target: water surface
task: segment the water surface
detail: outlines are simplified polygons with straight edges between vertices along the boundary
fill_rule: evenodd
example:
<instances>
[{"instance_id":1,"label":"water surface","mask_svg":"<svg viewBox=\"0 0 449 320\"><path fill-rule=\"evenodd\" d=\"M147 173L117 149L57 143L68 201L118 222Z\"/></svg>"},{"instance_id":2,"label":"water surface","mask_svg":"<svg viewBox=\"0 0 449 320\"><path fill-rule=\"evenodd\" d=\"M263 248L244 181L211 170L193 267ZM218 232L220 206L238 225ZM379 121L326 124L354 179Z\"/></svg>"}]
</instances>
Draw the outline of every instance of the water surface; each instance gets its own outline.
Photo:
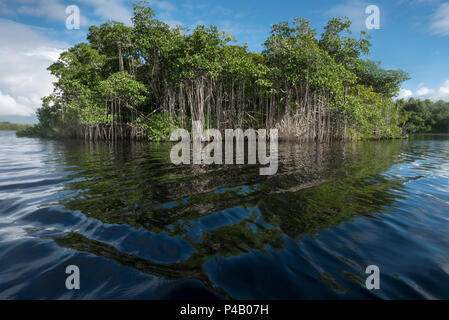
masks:
<instances>
[{"instance_id":1,"label":"water surface","mask_svg":"<svg viewBox=\"0 0 449 320\"><path fill-rule=\"evenodd\" d=\"M273 176L260 176L258 165L175 166L169 162L170 144L85 144L79 141L60 141L16 137L14 132L0 130L0 299L183 299L203 298L264 299L382 299L449 298L449 135L429 135L403 140L324 145L280 144L278 173ZM371 291L365 288L366 266L375 264L381 269L381 289ZM81 270L81 290L66 290L65 267L76 264Z\"/></svg>"}]
</instances>

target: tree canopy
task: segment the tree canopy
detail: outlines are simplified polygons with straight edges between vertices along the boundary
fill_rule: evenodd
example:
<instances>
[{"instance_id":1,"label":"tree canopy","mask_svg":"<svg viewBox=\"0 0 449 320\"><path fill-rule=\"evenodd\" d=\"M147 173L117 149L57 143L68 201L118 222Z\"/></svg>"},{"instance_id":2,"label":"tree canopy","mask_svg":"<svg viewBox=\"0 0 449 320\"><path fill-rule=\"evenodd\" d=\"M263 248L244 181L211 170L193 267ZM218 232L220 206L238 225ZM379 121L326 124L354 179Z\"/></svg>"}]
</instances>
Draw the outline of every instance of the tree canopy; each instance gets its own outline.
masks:
<instances>
[{"instance_id":1,"label":"tree canopy","mask_svg":"<svg viewBox=\"0 0 449 320\"><path fill-rule=\"evenodd\" d=\"M398 107L400 111L405 130L410 133L426 133L430 132L441 133L449 133L449 102L441 101L433 102L430 100L418 100L411 98L406 101L403 99L397 100Z\"/></svg>"},{"instance_id":2,"label":"tree canopy","mask_svg":"<svg viewBox=\"0 0 449 320\"><path fill-rule=\"evenodd\" d=\"M165 23L155 19L155 13L145 1L133 5L132 27L113 21L90 27L87 42L78 44L62 53L58 61L48 68L57 79L52 95L43 98L43 105L39 112L40 126L44 128L59 128L58 131L92 140L136 139L165 140L173 127L188 128L191 120L199 120L208 128L278 128L281 138L322 141L367 138L389 138L401 136L401 116L393 100L402 81L409 78L402 70L383 70L380 63L366 59L371 45L367 34L363 31L357 39L350 34L351 21L344 17L330 19L319 38L309 20L298 18L291 22L281 22L272 26L262 53L250 52L246 45L238 45L231 36L213 26L200 25L191 30L181 27L171 28Z\"/></svg>"}]
</instances>

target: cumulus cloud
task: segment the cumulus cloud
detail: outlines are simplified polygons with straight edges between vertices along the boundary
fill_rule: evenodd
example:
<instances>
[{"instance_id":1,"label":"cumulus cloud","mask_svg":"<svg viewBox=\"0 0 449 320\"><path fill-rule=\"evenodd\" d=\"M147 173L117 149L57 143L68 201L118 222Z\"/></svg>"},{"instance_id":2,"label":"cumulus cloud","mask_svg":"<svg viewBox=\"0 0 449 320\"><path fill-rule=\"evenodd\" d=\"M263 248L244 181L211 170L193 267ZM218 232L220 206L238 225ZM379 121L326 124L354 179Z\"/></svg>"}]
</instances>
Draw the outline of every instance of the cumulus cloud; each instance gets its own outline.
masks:
<instances>
[{"instance_id":1,"label":"cumulus cloud","mask_svg":"<svg viewBox=\"0 0 449 320\"><path fill-rule=\"evenodd\" d=\"M443 3L437 10L434 15L433 14L431 25L430 23L430 28L433 34L445 35L449 35L449 3Z\"/></svg>"},{"instance_id":2,"label":"cumulus cloud","mask_svg":"<svg viewBox=\"0 0 449 320\"><path fill-rule=\"evenodd\" d=\"M0 19L0 58L0 107L0 115L22 115L27 116L33 114L34 111L41 106L41 102L40 98L51 93L53 88L52 83L55 80L46 69L52 63L59 57L59 55L67 46L66 44L48 39L44 34L44 30L8 20Z\"/></svg>"},{"instance_id":3,"label":"cumulus cloud","mask_svg":"<svg viewBox=\"0 0 449 320\"><path fill-rule=\"evenodd\" d=\"M56 79L47 70L48 66L58 59L61 52L70 46L63 42L52 40L51 37L56 35L56 30L36 27L0 18L0 79L0 116L31 116L41 105L41 98L51 93L53 89L53 83ZM80 5L82 27L88 24L83 12L93 20L99 18L103 21L109 19L131 24L132 9L127 0L75 0L71 2L60 0L17 0L14 4L5 0L0 0L0 13L7 14L11 17L30 16L42 18L50 21L65 22L67 15L65 11L68 4ZM165 0L151 0L152 6L162 11L168 21L173 25L180 23L171 17L171 13L177 10L176 6Z\"/></svg>"},{"instance_id":4,"label":"cumulus cloud","mask_svg":"<svg viewBox=\"0 0 449 320\"><path fill-rule=\"evenodd\" d=\"M401 88L398 95L398 99L407 99L413 96L413 92L410 90L406 90L408 89Z\"/></svg>"},{"instance_id":5,"label":"cumulus cloud","mask_svg":"<svg viewBox=\"0 0 449 320\"><path fill-rule=\"evenodd\" d=\"M14 115L29 116L33 114L34 110L30 108L30 107L19 102L14 98L9 95L5 94L3 94L1 90L0 93L0 115ZM19 98L23 99L25 97L19 97Z\"/></svg>"},{"instance_id":6,"label":"cumulus cloud","mask_svg":"<svg viewBox=\"0 0 449 320\"><path fill-rule=\"evenodd\" d=\"M398 98L409 99L407 98L413 97L419 99L429 99L433 101L443 100L445 101L449 101L449 80L446 80L443 85L436 89L424 87L420 88L414 92L410 90L405 89L401 88L399 93Z\"/></svg>"}]
</instances>

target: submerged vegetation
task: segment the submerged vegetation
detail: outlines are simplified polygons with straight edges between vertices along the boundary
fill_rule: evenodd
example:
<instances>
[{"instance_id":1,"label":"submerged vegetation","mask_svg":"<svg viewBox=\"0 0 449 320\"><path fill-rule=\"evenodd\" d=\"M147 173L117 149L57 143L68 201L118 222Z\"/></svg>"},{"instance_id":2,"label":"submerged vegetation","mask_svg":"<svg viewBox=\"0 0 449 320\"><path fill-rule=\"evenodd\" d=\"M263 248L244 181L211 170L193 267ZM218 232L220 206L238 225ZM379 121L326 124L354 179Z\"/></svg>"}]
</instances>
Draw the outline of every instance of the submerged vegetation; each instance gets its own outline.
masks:
<instances>
[{"instance_id":1,"label":"submerged vegetation","mask_svg":"<svg viewBox=\"0 0 449 320\"><path fill-rule=\"evenodd\" d=\"M166 140L173 127L188 128L192 120L200 120L206 128L278 128L280 138L315 141L350 140L365 138L393 138L402 136L400 113L393 99L399 89L400 83L409 78L402 70L383 70L380 63L364 59L369 53L369 37L363 30L358 39L350 36L350 21L346 18L335 18L329 21L319 38L308 20L297 18L292 23L284 22L273 25L262 53L250 52L246 46L238 45L232 36L220 31L214 26L197 26L192 32L182 27L171 28L163 22L156 20L154 12L145 2L134 4L133 27L112 21L90 28L86 43L77 44L61 54L59 60L48 68L57 79L53 94L43 98L43 106L38 111L39 124L30 133L52 136L76 136L87 140L146 139L156 142Z\"/></svg>"}]
</instances>

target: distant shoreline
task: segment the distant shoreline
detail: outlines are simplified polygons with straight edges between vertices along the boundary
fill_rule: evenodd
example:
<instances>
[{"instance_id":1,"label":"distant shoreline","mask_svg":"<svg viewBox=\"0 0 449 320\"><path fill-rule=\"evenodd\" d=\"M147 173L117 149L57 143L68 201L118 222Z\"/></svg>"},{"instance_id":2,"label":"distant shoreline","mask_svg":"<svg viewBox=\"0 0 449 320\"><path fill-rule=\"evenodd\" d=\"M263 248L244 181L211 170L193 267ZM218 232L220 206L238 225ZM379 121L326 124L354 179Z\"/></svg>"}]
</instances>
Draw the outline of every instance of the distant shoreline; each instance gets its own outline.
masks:
<instances>
[{"instance_id":1,"label":"distant shoreline","mask_svg":"<svg viewBox=\"0 0 449 320\"><path fill-rule=\"evenodd\" d=\"M19 124L7 122L0 122L0 131L17 131L26 129L30 127L32 127L32 125L24 124Z\"/></svg>"}]
</instances>

